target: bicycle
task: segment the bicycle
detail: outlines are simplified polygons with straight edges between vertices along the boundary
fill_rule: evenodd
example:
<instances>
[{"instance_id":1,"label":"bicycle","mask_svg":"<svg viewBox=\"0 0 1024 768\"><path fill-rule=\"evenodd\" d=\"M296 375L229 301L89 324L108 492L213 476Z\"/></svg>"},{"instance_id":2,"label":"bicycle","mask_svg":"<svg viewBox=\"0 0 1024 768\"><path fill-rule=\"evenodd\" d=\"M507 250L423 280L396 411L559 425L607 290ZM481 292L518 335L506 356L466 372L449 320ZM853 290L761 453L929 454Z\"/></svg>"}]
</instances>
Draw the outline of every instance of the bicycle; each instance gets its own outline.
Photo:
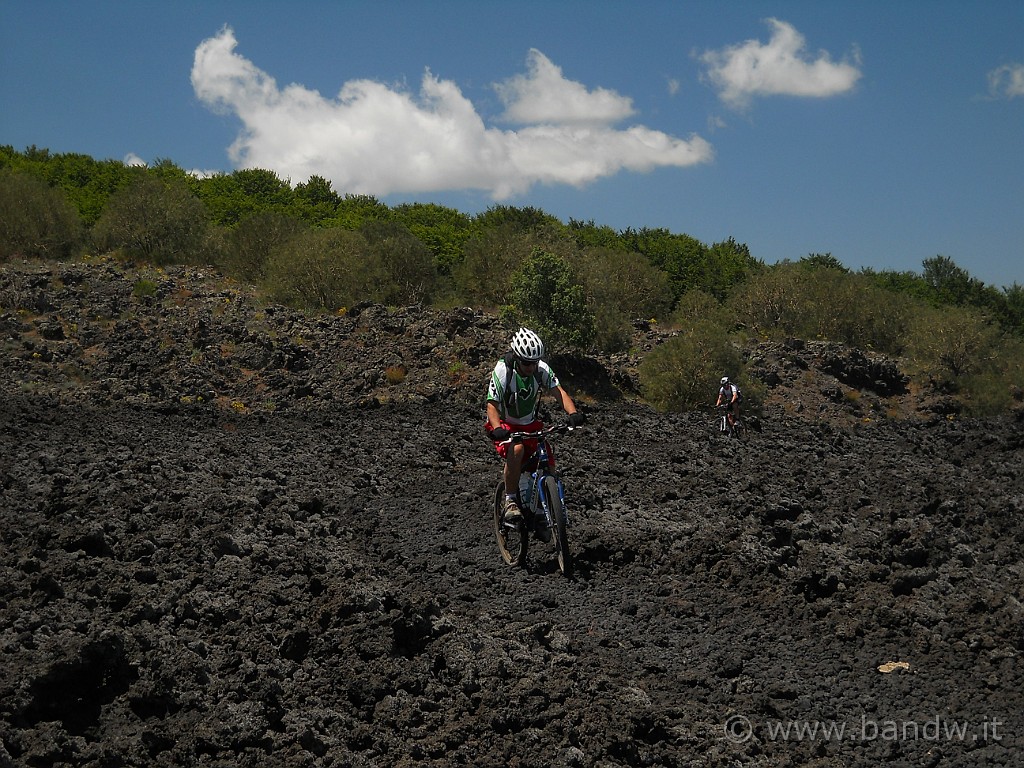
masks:
<instances>
[{"instance_id":1,"label":"bicycle","mask_svg":"<svg viewBox=\"0 0 1024 768\"><path fill-rule=\"evenodd\" d=\"M729 421L729 413L730 409L729 405L721 405L717 407L720 413L718 421L719 430L725 437L739 439L744 433L745 429L741 422L737 420L731 425Z\"/></svg>"},{"instance_id":2,"label":"bicycle","mask_svg":"<svg viewBox=\"0 0 1024 768\"><path fill-rule=\"evenodd\" d=\"M564 484L552 466L553 460L548 444L550 437L556 433L571 431L576 428L564 424L548 427L536 432L515 431L501 444L508 445L523 439L535 439L538 443L536 452L525 462L520 481L520 497L523 503L522 516L516 521L505 521L505 480L499 481L494 493L494 529L499 550L504 561L510 566L525 566L530 534L540 526L549 528L557 557L559 570L567 577L571 575L572 561L567 532L569 521L565 505Z\"/></svg>"}]
</instances>

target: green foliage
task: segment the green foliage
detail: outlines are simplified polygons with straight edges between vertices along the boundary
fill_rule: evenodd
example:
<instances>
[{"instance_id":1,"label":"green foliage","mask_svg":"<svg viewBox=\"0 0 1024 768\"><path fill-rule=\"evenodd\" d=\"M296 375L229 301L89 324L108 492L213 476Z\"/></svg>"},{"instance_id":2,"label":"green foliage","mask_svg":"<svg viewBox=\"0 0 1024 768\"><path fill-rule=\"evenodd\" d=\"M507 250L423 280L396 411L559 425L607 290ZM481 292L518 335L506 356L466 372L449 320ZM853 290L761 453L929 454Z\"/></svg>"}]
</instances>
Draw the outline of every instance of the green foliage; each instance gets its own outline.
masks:
<instances>
[{"instance_id":1,"label":"green foliage","mask_svg":"<svg viewBox=\"0 0 1024 768\"><path fill-rule=\"evenodd\" d=\"M193 196L185 184L178 180L164 181L157 177L140 172L128 186L113 195L93 230L93 240L99 248L109 250L119 249L126 257L146 260L155 264L185 263L200 261L202 247L208 231L207 214L201 202Z\"/></svg>"},{"instance_id":2,"label":"green foliage","mask_svg":"<svg viewBox=\"0 0 1024 768\"><path fill-rule=\"evenodd\" d=\"M730 324L730 315L724 306L712 295L700 290L691 290L681 296L668 320L671 325L677 327L685 329L708 322L727 329Z\"/></svg>"},{"instance_id":3,"label":"green foliage","mask_svg":"<svg viewBox=\"0 0 1024 768\"><path fill-rule=\"evenodd\" d=\"M508 317L513 323L527 325L540 334L550 349L585 350L593 340L595 331L594 316L588 306L584 288L565 259L537 247L513 276L509 296L512 305L508 310Z\"/></svg>"},{"instance_id":4,"label":"green foliage","mask_svg":"<svg viewBox=\"0 0 1024 768\"><path fill-rule=\"evenodd\" d=\"M368 246L365 239L359 233L337 228L307 230L290 239L272 252L265 266L264 290L272 300L298 308L317 311L331 311L356 304L369 298L373 287L383 283L383 271L379 263L366 257Z\"/></svg>"},{"instance_id":5,"label":"green foliage","mask_svg":"<svg viewBox=\"0 0 1024 768\"><path fill-rule=\"evenodd\" d=\"M976 310L957 307L922 307L913 318L909 329L906 352L916 372L955 390L962 384L964 377L992 371L998 356L1002 335L999 329Z\"/></svg>"},{"instance_id":6,"label":"green foliage","mask_svg":"<svg viewBox=\"0 0 1024 768\"><path fill-rule=\"evenodd\" d=\"M132 295L137 298L150 298L156 296L158 287L156 283L152 280L143 278L136 281L133 286Z\"/></svg>"},{"instance_id":7,"label":"green foliage","mask_svg":"<svg viewBox=\"0 0 1024 768\"><path fill-rule=\"evenodd\" d=\"M805 268L816 269L829 269L844 273L849 273L849 269L830 253L813 253L801 258L798 263Z\"/></svg>"},{"instance_id":8,"label":"green foliage","mask_svg":"<svg viewBox=\"0 0 1024 768\"><path fill-rule=\"evenodd\" d=\"M598 348L608 352L627 349L631 340L632 320L663 317L672 303L672 291L666 274L653 266L638 254L599 247L587 250L575 258L576 268L581 276L595 316L595 340Z\"/></svg>"},{"instance_id":9,"label":"green foliage","mask_svg":"<svg viewBox=\"0 0 1024 768\"><path fill-rule=\"evenodd\" d=\"M618 233L609 226L599 226L592 221L583 222L570 218L568 228L581 251L588 248L604 248L616 250L626 250Z\"/></svg>"},{"instance_id":10,"label":"green foliage","mask_svg":"<svg viewBox=\"0 0 1024 768\"><path fill-rule=\"evenodd\" d=\"M923 280L932 290L938 302L942 304L963 305L971 304L978 306L985 289L983 282L970 276L967 271L956 265L951 258L942 255L923 260Z\"/></svg>"},{"instance_id":11,"label":"green foliage","mask_svg":"<svg viewBox=\"0 0 1024 768\"><path fill-rule=\"evenodd\" d=\"M341 202L341 198L333 189L329 181L321 176L313 175L307 182L296 185L294 192L295 213L304 221L316 226L321 226L336 216L338 207Z\"/></svg>"},{"instance_id":12,"label":"green foliage","mask_svg":"<svg viewBox=\"0 0 1024 768\"><path fill-rule=\"evenodd\" d=\"M39 177L25 172L1 171L0 176L0 262L16 256L28 257L65 258L75 255L83 245L84 231L79 214L62 191L51 187Z\"/></svg>"},{"instance_id":13,"label":"green foliage","mask_svg":"<svg viewBox=\"0 0 1024 768\"><path fill-rule=\"evenodd\" d=\"M242 281L258 282L265 277L265 267L272 253L300 234L308 230L308 226L298 219L285 214L268 211L249 215L241 220L235 228L227 231L218 264L225 272Z\"/></svg>"},{"instance_id":14,"label":"green foliage","mask_svg":"<svg viewBox=\"0 0 1024 768\"><path fill-rule=\"evenodd\" d=\"M392 210L393 218L408 228L410 232L429 248L433 255L435 267L439 275L449 275L455 266L462 261L464 246L471 233L471 221L470 217L454 209L438 205L417 203L399 205Z\"/></svg>"},{"instance_id":15,"label":"green foliage","mask_svg":"<svg viewBox=\"0 0 1024 768\"><path fill-rule=\"evenodd\" d=\"M192 185L196 195L205 205L213 224L233 226L246 217L258 213L270 211L281 213L292 213L294 206L294 195L289 183L279 178L274 172L260 169L242 169L229 174L218 174L202 179L194 180Z\"/></svg>"},{"instance_id":16,"label":"green foliage","mask_svg":"<svg viewBox=\"0 0 1024 768\"><path fill-rule=\"evenodd\" d=\"M855 346L896 354L901 351L909 316L912 312L912 304L876 287L865 277L830 268L810 268L806 265L783 262L750 279L731 296L727 305L737 322L760 336L775 338L791 337L839 341Z\"/></svg>"},{"instance_id":17,"label":"green foliage","mask_svg":"<svg viewBox=\"0 0 1024 768\"><path fill-rule=\"evenodd\" d=\"M382 281L374 292L374 299L382 303L396 305L429 302L434 288L436 274L434 269L433 254L403 224L387 221L371 221L364 224L360 230L367 243L367 258L380 266Z\"/></svg>"},{"instance_id":18,"label":"green foliage","mask_svg":"<svg viewBox=\"0 0 1024 768\"><path fill-rule=\"evenodd\" d=\"M496 205L477 215L473 220L472 225L475 232L481 232L489 230L500 230L523 233L528 232L540 233L545 232L555 232L561 235L566 233L566 227L559 219L539 209L532 207L519 208L511 206Z\"/></svg>"},{"instance_id":19,"label":"green foliage","mask_svg":"<svg viewBox=\"0 0 1024 768\"><path fill-rule=\"evenodd\" d=\"M391 220L392 216L390 209L371 195L358 195L346 194L338 204L334 217L325 223L326 225L353 230L357 230L367 222Z\"/></svg>"},{"instance_id":20,"label":"green foliage","mask_svg":"<svg viewBox=\"0 0 1024 768\"><path fill-rule=\"evenodd\" d=\"M459 299L467 305L495 307L507 303L512 275L536 248L549 249L552 245L544 233L524 232L508 225L472 234L465 243L463 260L453 270L454 285Z\"/></svg>"},{"instance_id":21,"label":"green foliage","mask_svg":"<svg viewBox=\"0 0 1024 768\"><path fill-rule=\"evenodd\" d=\"M645 398L653 405L663 411L682 411L698 409L712 404L719 385L719 379L726 372L741 385L746 394L748 388L742 376L743 364L741 351L732 341L726 328L713 320L705 319L683 328L678 335L672 337L646 355L639 368L640 380Z\"/></svg>"}]
</instances>

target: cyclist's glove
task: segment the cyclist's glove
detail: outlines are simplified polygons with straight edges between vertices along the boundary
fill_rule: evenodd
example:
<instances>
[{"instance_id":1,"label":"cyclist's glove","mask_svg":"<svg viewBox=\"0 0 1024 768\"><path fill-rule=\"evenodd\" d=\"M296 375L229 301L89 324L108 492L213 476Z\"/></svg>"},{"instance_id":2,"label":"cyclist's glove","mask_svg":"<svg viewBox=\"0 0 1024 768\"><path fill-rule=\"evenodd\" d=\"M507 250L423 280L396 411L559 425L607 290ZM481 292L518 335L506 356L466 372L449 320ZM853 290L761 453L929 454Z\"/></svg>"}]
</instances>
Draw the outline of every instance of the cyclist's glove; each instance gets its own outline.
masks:
<instances>
[{"instance_id":1,"label":"cyclist's glove","mask_svg":"<svg viewBox=\"0 0 1024 768\"><path fill-rule=\"evenodd\" d=\"M507 440L511 433L510 430L504 427L498 427L491 430L490 435L493 440L498 441Z\"/></svg>"},{"instance_id":2,"label":"cyclist's glove","mask_svg":"<svg viewBox=\"0 0 1024 768\"><path fill-rule=\"evenodd\" d=\"M568 415L568 425L571 427L577 427L583 425L585 422L585 415L579 412L575 412Z\"/></svg>"}]
</instances>

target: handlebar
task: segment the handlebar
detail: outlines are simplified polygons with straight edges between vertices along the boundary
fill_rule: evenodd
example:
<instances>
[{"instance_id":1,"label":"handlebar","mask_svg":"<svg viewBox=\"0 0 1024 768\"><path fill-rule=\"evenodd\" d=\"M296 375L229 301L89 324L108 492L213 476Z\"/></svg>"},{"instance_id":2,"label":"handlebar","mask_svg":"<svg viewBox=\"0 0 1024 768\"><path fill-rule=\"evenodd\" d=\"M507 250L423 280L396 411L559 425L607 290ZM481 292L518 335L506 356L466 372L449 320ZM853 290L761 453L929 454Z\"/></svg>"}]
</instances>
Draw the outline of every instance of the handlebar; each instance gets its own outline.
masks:
<instances>
[{"instance_id":1,"label":"handlebar","mask_svg":"<svg viewBox=\"0 0 1024 768\"><path fill-rule=\"evenodd\" d=\"M550 426L538 431L518 431L510 433L509 437L497 444L502 445L508 445L520 440L527 439L532 439L545 438L557 432L573 431L581 427L573 427L567 424L559 424Z\"/></svg>"}]
</instances>

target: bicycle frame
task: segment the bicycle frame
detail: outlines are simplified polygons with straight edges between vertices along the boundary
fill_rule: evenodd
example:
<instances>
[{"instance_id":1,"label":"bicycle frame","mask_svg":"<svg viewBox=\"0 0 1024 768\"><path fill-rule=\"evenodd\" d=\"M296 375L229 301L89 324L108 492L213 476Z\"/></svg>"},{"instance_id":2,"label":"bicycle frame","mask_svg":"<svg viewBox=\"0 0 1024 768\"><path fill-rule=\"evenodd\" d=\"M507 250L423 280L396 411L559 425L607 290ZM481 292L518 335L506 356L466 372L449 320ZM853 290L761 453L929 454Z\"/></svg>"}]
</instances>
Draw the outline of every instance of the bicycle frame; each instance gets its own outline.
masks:
<instances>
[{"instance_id":1,"label":"bicycle frame","mask_svg":"<svg viewBox=\"0 0 1024 768\"><path fill-rule=\"evenodd\" d=\"M566 514L566 526L569 524L568 510L565 509L564 485L557 472L552 471L551 465L552 461L548 445L548 436L556 432L569 431L575 429L566 425L555 425L536 432L513 432L502 444L510 444L527 439L537 440L537 450L525 463L531 465L536 464L536 468L532 470L524 468L520 474L530 473L530 491L529 508L532 513L543 512L546 526L551 527L553 522L550 510L550 504L543 482L544 478L550 476L555 480L562 507Z\"/></svg>"},{"instance_id":2,"label":"bicycle frame","mask_svg":"<svg viewBox=\"0 0 1024 768\"><path fill-rule=\"evenodd\" d=\"M536 456L537 468L529 472L531 488L530 497L530 510L536 514L538 509L542 511L545 519L545 523L549 528L553 523L547 491L543 482L544 478L550 476L554 478L558 491L559 497L564 509L564 487L560 477L551 470L551 459L546 438L541 438L538 442ZM566 526L569 524L568 515L566 511Z\"/></svg>"}]
</instances>

